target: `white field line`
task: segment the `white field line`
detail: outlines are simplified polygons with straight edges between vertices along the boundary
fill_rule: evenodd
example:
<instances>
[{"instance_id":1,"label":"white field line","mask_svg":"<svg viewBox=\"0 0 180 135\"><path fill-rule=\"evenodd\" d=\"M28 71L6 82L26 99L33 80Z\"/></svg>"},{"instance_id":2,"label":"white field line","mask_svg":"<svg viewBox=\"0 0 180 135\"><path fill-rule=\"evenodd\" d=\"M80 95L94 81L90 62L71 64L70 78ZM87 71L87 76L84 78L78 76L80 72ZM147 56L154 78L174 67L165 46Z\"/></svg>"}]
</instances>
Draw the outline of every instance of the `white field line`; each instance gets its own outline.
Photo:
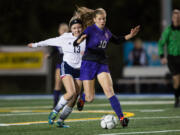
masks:
<instances>
[{"instance_id":1,"label":"white field line","mask_svg":"<svg viewBox=\"0 0 180 135\"><path fill-rule=\"evenodd\" d=\"M156 112L164 112L166 110L162 109L152 109L154 110L148 109L143 109L145 110L140 110L140 112L146 112L148 113L153 112L151 113Z\"/></svg>"},{"instance_id":2,"label":"white field line","mask_svg":"<svg viewBox=\"0 0 180 135\"><path fill-rule=\"evenodd\" d=\"M38 108L47 109L51 109L53 107L51 106L21 106L17 107L13 106L14 107L0 107L2 109L15 109L13 108L18 109L38 109L36 108L40 109Z\"/></svg>"},{"instance_id":3,"label":"white field line","mask_svg":"<svg viewBox=\"0 0 180 135\"><path fill-rule=\"evenodd\" d=\"M173 104L174 103L173 99L172 101L120 101L120 104L123 105L156 105L169 104ZM28 106L30 107L27 106L25 107L0 107L3 108L7 108L5 109L9 108L11 109L14 108L49 108L49 109L53 106ZM98 106L96 107L103 106L110 106L110 104L108 103L106 104L85 104L85 106L90 107L95 107Z\"/></svg>"},{"instance_id":4,"label":"white field line","mask_svg":"<svg viewBox=\"0 0 180 135\"><path fill-rule=\"evenodd\" d=\"M45 124L48 122L46 121L36 121L34 122L25 122L11 123L0 123L0 127L3 126L8 126L21 125L25 125L40 124ZM168 117L169 116L165 117L131 117L130 119L136 120L137 118L137 120L140 119L172 119L172 118L176 119L180 119L180 116L174 116ZM102 119L100 118L82 118L80 119L67 119L66 122L81 122L94 121ZM111 134L101 134L104 135L111 135ZM113 134L112 135L116 135L117 134ZM117 135L119 134L118 132Z\"/></svg>"},{"instance_id":5,"label":"white field line","mask_svg":"<svg viewBox=\"0 0 180 135\"><path fill-rule=\"evenodd\" d=\"M32 100L43 99L53 99L53 95L0 95L0 100L30 100L34 99ZM169 98L167 99L173 99L174 95L173 97L173 94L149 94L145 95L147 94L143 95L143 94L138 95L130 94L128 95L124 94L126 95L120 94L121 95L117 94L116 96L120 99L137 99L152 98L165 99ZM102 95L95 95L95 99L106 99L106 97L103 93Z\"/></svg>"},{"instance_id":6,"label":"white field line","mask_svg":"<svg viewBox=\"0 0 180 135\"><path fill-rule=\"evenodd\" d=\"M40 113L20 113L6 114L0 114L0 117L9 116L17 116L30 115L46 115L50 113L48 112L42 112Z\"/></svg>"},{"instance_id":7,"label":"white field line","mask_svg":"<svg viewBox=\"0 0 180 135\"><path fill-rule=\"evenodd\" d=\"M2 117L7 116L16 116L21 115L19 116L24 115L38 115L45 114L46 115L50 113L50 111L46 112L32 112L37 110L29 110L29 112L22 110L22 113L21 110L14 110L12 111L13 113L11 113L11 110L10 113L2 114L0 114L0 118L2 115ZM109 114L115 113L111 110L92 110L78 111L75 110L71 113L111 113ZM20 113L17 113L18 111ZM13 112L17 112L15 113Z\"/></svg>"},{"instance_id":8,"label":"white field line","mask_svg":"<svg viewBox=\"0 0 180 135\"><path fill-rule=\"evenodd\" d=\"M175 132L180 132L180 130L163 130L159 131L152 131L138 132L131 132L121 133L117 133L103 134L98 134L101 135L129 135L133 134L131 135L136 134L149 134L162 133Z\"/></svg>"},{"instance_id":9,"label":"white field line","mask_svg":"<svg viewBox=\"0 0 180 135\"><path fill-rule=\"evenodd\" d=\"M128 119L131 119L137 120L144 119L180 119L180 116L163 116L159 117L133 117Z\"/></svg>"}]
</instances>

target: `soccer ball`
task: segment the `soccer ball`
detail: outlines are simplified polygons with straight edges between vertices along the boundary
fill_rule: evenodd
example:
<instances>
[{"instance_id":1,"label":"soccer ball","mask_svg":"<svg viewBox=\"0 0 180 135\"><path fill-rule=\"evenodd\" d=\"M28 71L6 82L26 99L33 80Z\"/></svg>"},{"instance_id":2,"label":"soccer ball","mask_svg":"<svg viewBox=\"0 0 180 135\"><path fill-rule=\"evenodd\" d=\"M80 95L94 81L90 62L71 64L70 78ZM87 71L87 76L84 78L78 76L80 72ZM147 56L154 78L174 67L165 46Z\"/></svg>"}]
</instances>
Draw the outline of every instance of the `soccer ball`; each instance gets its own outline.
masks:
<instances>
[{"instance_id":1,"label":"soccer ball","mask_svg":"<svg viewBox=\"0 0 180 135\"><path fill-rule=\"evenodd\" d=\"M115 128L118 122L117 118L113 115L104 115L101 119L101 123L100 124L103 129L110 129Z\"/></svg>"}]
</instances>

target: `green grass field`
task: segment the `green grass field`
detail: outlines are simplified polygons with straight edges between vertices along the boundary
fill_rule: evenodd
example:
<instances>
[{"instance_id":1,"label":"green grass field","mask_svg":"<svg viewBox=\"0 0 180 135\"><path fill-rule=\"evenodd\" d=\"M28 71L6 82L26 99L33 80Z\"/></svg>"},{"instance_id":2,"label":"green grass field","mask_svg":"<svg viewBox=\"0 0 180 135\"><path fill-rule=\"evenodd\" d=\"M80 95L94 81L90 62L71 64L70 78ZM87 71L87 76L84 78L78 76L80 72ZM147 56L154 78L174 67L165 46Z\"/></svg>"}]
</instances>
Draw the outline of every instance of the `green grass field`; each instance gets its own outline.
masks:
<instances>
[{"instance_id":1,"label":"green grass field","mask_svg":"<svg viewBox=\"0 0 180 135\"><path fill-rule=\"evenodd\" d=\"M23 100L0 100L0 135L59 135L91 135L108 134L115 135L128 134L132 135L136 134L155 135L180 135L180 108L173 108L173 98L130 98L126 99L124 98L120 100L123 108L123 112L127 115L134 113L134 116L130 116L130 123L128 128L122 128L119 124L115 129L109 130L100 128L100 118L105 114L111 113L112 111L111 107L107 99L95 99L93 103L87 104L82 112L77 111L76 106L73 112L67 120L66 124L70 125L70 128L58 128L54 125L52 126L48 125L47 120L48 115L51 110L52 101L49 99L43 99L39 100L35 99Z\"/></svg>"}]
</instances>

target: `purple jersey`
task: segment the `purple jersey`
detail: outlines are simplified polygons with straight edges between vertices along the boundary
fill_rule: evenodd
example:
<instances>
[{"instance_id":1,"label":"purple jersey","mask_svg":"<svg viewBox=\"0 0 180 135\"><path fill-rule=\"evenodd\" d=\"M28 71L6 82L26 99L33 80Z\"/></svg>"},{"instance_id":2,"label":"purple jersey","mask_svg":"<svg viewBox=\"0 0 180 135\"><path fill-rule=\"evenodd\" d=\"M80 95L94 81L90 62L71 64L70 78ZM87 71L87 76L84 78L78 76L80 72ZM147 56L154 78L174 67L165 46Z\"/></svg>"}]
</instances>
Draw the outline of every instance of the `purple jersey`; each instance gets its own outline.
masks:
<instances>
[{"instance_id":1,"label":"purple jersey","mask_svg":"<svg viewBox=\"0 0 180 135\"><path fill-rule=\"evenodd\" d=\"M111 32L106 27L102 30L99 28L94 24L94 25L87 27L83 33L87 35L86 42L86 47L85 52L83 58L83 60L88 60L95 61L101 63L107 63L106 60L105 50L109 41L112 36Z\"/></svg>"},{"instance_id":2,"label":"purple jersey","mask_svg":"<svg viewBox=\"0 0 180 135\"><path fill-rule=\"evenodd\" d=\"M110 32L108 28L104 27L104 29L103 30L97 27L96 24L92 24L94 25L87 27L83 33L74 41L73 45L76 46L80 44L76 42L81 36L85 34L87 35L86 40L86 47L85 52L82 59L85 60L89 61L93 61L104 64L107 64L107 59L105 54L105 50L107 47L108 42L110 41L116 44L120 44L123 41L125 41L125 37L124 36L120 36L118 37L114 35Z\"/></svg>"},{"instance_id":3,"label":"purple jersey","mask_svg":"<svg viewBox=\"0 0 180 135\"><path fill-rule=\"evenodd\" d=\"M106 27L102 30L99 28L94 24L94 25L87 27L83 33L74 41L73 45L76 46L80 44L76 42L80 39L82 35L86 34L87 35L86 40L86 47L85 52L82 59L83 59L81 66L80 73L80 80L90 80L94 79L97 75L103 72L105 72L109 73L109 69L107 63L107 59L105 54L105 50L109 41L110 41L116 44L120 44L123 41L125 41L125 37L123 36L118 37L112 34Z\"/></svg>"}]
</instances>

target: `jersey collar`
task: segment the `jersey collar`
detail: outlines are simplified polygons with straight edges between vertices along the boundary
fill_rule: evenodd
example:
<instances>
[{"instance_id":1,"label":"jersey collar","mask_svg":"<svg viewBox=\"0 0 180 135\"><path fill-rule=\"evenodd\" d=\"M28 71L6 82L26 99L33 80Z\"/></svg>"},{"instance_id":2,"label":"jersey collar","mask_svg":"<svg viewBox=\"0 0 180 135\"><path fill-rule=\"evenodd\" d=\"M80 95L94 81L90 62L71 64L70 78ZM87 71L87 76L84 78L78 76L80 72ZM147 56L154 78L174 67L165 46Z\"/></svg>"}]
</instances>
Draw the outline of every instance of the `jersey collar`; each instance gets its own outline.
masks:
<instances>
[{"instance_id":1,"label":"jersey collar","mask_svg":"<svg viewBox=\"0 0 180 135\"><path fill-rule=\"evenodd\" d=\"M105 27L102 29L100 29L95 23L94 25L98 31L103 32L105 31Z\"/></svg>"}]
</instances>

